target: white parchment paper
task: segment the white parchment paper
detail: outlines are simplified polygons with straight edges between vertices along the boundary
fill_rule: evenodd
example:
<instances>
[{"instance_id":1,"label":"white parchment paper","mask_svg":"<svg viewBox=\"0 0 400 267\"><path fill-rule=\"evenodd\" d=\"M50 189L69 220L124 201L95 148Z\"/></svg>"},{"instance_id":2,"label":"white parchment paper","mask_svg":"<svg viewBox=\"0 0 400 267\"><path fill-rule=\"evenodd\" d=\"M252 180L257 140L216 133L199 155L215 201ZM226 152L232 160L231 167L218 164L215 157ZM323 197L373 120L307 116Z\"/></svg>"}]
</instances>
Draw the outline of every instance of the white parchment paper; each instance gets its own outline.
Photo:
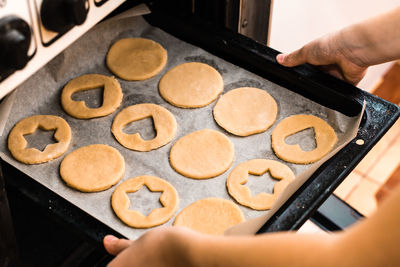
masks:
<instances>
[{"instance_id":1,"label":"white parchment paper","mask_svg":"<svg viewBox=\"0 0 400 267\"><path fill-rule=\"evenodd\" d=\"M117 231L129 238L136 238L147 230L134 229L127 226L114 215L110 203L110 197L115 187L96 193L82 193L68 187L59 177L59 166L65 155L48 163L36 165L25 165L14 160L8 151L7 144L8 133L17 122L26 117L39 114L49 114L61 116L68 122L72 130L72 142L66 154L82 146L99 143L111 145L120 151L126 162L126 171L122 180L141 175L155 175L168 181L177 189L180 200L178 212L196 200L209 197L219 197L234 200L228 195L225 184L228 173L238 164L251 159L260 158L274 159L283 162L276 157L271 148L271 131L278 122L291 115L298 114L310 114L315 115L329 122L338 135L339 146L350 140L344 137L356 127L357 118L350 118L326 108L299 95L223 60L199 48L186 43L157 28L150 26L143 17L124 17L120 19L103 22L95 27L44 67L17 89L15 99L2 136L0 146L2 158L34 179ZM203 108L193 109L183 109L172 106L160 97L157 87L159 80L166 71L180 63L197 61L209 64L220 72L225 83L224 93L235 88L246 86L261 88L273 96L278 103L279 111L276 123L266 132L246 137L239 137L231 135L218 126L213 119L212 112L215 102ZM80 75L91 73L113 75L105 66L105 56L110 46L116 41L126 37L144 37L159 42L168 52L168 61L164 70L154 77L145 81L130 82L119 79L124 93L122 104L118 110L109 116L88 120L75 119L64 112L60 104L60 97L63 86L71 79ZM211 128L226 134L235 146L235 158L230 170L215 178L204 180L189 179L177 173L170 167L168 159L170 148L177 139L191 132L206 128ZM178 123L178 131L174 141L152 152L137 152L124 148L113 138L110 128L115 115L124 108L139 103L153 103L161 105L173 113ZM138 197L142 190L133 197L132 208L142 209L146 212L160 205L157 201L158 195L143 192L143 196ZM302 136L293 137L291 142L299 142L306 149L311 149L314 144L312 131ZM138 130L145 137L151 136L152 128L150 120L133 124L132 131ZM252 190L271 191L274 183L272 179L264 178L263 183L250 186ZM239 206L248 220L266 213ZM285 163L298 175L307 169L311 165L300 165ZM89 101L102 103L98 96L89 94L81 96ZM176 215L165 225L171 225Z\"/></svg>"}]
</instances>

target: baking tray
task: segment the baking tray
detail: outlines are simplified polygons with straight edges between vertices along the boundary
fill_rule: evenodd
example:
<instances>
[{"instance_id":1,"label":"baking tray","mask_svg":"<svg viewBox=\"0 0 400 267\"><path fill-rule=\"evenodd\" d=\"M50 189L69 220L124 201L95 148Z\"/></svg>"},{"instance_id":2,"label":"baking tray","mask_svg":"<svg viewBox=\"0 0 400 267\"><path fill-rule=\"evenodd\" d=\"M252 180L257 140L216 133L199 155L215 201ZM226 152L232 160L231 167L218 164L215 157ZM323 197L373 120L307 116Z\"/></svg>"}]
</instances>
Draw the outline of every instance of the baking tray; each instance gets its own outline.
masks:
<instances>
[{"instance_id":1,"label":"baking tray","mask_svg":"<svg viewBox=\"0 0 400 267\"><path fill-rule=\"evenodd\" d=\"M277 64L276 57L280 52L241 35L228 30L214 27L195 17L184 17L185 23L182 23L182 18L168 15L158 10L152 10L151 14L145 16L149 23L160 28L181 39L198 46L226 60L329 108L350 116L355 116L360 112L364 99L366 104L364 113L357 137L321 166L279 209L256 233L296 230L300 228L304 223L333 192L396 121L400 115L400 107L320 71L311 65L305 64L291 69ZM363 145L356 144L356 140L363 140Z\"/></svg>"},{"instance_id":2,"label":"baking tray","mask_svg":"<svg viewBox=\"0 0 400 267\"><path fill-rule=\"evenodd\" d=\"M227 192L225 184L227 174L238 164L254 158L265 158L279 160L271 150L270 137L273 127L262 133L246 137L240 137L229 134L216 124L212 115L212 109L216 102L198 109L183 109L171 105L161 98L157 89L159 81L163 74L176 65L186 62L198 61L207 63L217 69L223 77L225 92L241 86L253 86L267 91L276 99L279 109L277 122L293 114L312 114L327 120L335 130L339 140L337 147L349 140L354 128L358 129L357 116L353 118L327 108L280 86L219 58L199 48L174 37L156 27L149 25L141 16L137 16L134 9L111 19L95 27L34 75L16 90L14 102L5 127L5 133L9 133L14 124L21 119L34 114L50 114L63 117L70 125L72 133L71 143L66 154L80 147L96 143L101 143L111 145L120 152L125 159L126 172L122 180L141 175L153 175L164 178L177 189L180 200L178 212L196 200L211 197L219 197L231 199ZM142 81L120 81L124 96L120 107L116 112L105 117L86 120L76 119L65 113L61 107L59 101L62 89L69 80L83 74L90 73L111 74L104 64L104 57L112 43L122 38L131 36L149 38L162 44L168 52L169 59L165 68L155 77ZM205 128L210 128L225 133L235 146L235 155L233 163L228 171L212 179L189 179L179 174L172 169L168 161L169 150L177 139L190 133ZM121 146L111 134L110 127L117 112L131 105L146 102L156 103L170 110L177 120L178 130L174 141L158 149L147 152L132 151ZM146 230L129 228L115 216L110 206L110 199L114 188L95 193L83 193L70 188L59 178L59 166L63 156L44 164L28 165L16 161L8 152L5 135L0 144L3 159L104 223L130 238L137 238ZM148 211L157 204L154 194L147 194L144 190L132 195L132 204L136 209ZM249 186L253 193L268 190L272 191L274 179L249 179ZM146 137L147 130L151 129L150 120L130 124L134 129L129 127L132 133L138 131ZM312 166L286 163L298 177L292 187L304 180L299 175ZM265 213L244 207L240 207L247 221ZM93 90L81 93L96 101ZM313 140L312 131L308 132L306 140ZM301 144L312 148L312 142L301 142ZM172 225L173 218L164 225ZM43 142L49 143L45 137ZM300 141L300 136L294 137Z\"/></svg>"},{"instance_id":3,"label":"baking tray","mask_svg":"<svg viewBox=\"0 0 400 267\"><path fill-rule=\"evenodd\" d=\"M188 41L205 49L217 56L292 90L316 102L351 116L358 114L361 109L361 102L367 95L355 88L321 73L308 66L292 69L286 69L276 64L274 59L277 52L243 37L227 31L216 31L198 22L183 22L174 17L170 17L155 12L146 18L150 23L161 28L183 40ZM277 218L282 221L277 230L290 229L287 227L297 228L300 224L333 190L354 166L362 157L371 146L375 137L376 141L390 126L399 112L388 103L372 97L372 103L380 103L379 115L386 114L386 120L382 120L378 128L381 132L369 140L363 138L366 144L357 152L358 145L350 150L350 156L345 160L341 159L333 166L330 161L324 164L302 188L288 201L284 210L290 210L292 205L297 205L301 209L293 210L288 217L284 212L280 215L281 210L269 221L261 231L275 230L269 224ZM35 187L38 191L27 188L26 194L48 208L50 212L57 214L64 220L88 233L91 238L100 241L104 234L114 232L104 225L91 218L64 201L53 193L30 181L30 186ZM329 177L325 177L324 184L321 180L321 171L329 170ZM369 116L365 116L363 121L362 128L370 122ZM12 168L5 163L6 173L13 172ZM318 185L310 184L314 181L318 181ZM306 197L301 196L302 192L306 192ZM14 174L19 172L14 169ZM320 203L315 203L316 198Z\"/></svg>"}]
</instances>

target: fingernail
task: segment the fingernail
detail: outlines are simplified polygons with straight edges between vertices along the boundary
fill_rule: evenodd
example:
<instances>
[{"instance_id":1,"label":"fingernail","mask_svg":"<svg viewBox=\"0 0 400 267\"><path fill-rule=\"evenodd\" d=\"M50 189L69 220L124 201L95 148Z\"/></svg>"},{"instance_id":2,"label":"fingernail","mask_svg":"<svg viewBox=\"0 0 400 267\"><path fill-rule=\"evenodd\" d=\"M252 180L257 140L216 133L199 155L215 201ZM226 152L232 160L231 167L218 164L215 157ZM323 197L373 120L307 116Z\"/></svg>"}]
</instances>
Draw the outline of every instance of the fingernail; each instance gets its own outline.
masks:
<instances>
[{"instance_id":1,"label":"fingernail","mask_svg":"<svg viewBox=\"0 0 400 267\"><path fill-rule=\"evenodd\" d=\"M283 54L279 54L279 56L278 54L276 58L279 63L282 63L284 61L285 55Z\"/></svg>"},{"instance_id":2,"label":"fingernail","mask_svg":"<svg viewBox=\"0 0 400 267\"><path fill-rule=\"evenodd\" d=\"M115 241L119 239L112 235L108 235L104 237L104 242L107 243L111 244L115 242L117 242Z\"/></svg>"}]
</instances>

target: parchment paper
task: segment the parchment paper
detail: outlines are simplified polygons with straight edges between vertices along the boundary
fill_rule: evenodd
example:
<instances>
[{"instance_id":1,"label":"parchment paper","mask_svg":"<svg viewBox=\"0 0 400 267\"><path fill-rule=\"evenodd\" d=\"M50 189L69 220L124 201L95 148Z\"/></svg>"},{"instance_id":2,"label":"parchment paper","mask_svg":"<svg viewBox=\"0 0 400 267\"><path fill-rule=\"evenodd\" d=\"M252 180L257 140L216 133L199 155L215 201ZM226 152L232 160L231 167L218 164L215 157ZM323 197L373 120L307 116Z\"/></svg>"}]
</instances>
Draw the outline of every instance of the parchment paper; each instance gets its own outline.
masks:
<instances>
[{"instance_id":1,"label":"parchment paper","mask_svg":"<svg viewBox=\"0 0 400 267\"><path fill-rule=\"evenodd\" d=\"M99 193L82 193L68 187L59 177L59 165L65 155L82 146L98 143L108 144L119 150L126 160L126 172L122 180L141 175L154 175L169 181L177 190L180 198L179 211L196 200L209 197L219 197L234 200L228 195L225 184L227 176L235 166L245 161L256 158L274 159L283 162L276 157L271 148L271 131L276 124L263 133L243 138L231 135L217 125L211 115L215 102L203 108L193 109L183 109L172 106L160 97L157 87L159 80L166 71L179 64L186 62L199 61L211 65L221 73L225 84L224 93L232 89L244 86L257 87L265 90L273 96L278 103L279 111L276 123L291 115L298 114L313 114L329 122L338 135L340 145L350 140L344 136L357 127L357 118L350 118L326 108L299 95L227 62L200 49L175 38L159 29L148 25L141 16L103 22L95 27L34 75L17 89L15 100L0 143L1 155L3 159L99 220L129 238L136 238L147 230L129 228L115 216L110 205L110 197L115 187ZM112 75L105 65L105 56L111 44L124 37L143 37L158 41L168 52L168 63L164 70L156 76L146 81L130 82L119 79L124 95L121 107L114 113L106 117L88 120L80 120L71 117L64 112L60 104L60 97L63 86L72 78L89 73ZM235 159L230 169L216 178L204 180L189 179L175 172L169 165L168 157L171 146L181 137L191 132L206 128L211 128L226 134L235 145ZM63 117L71 127L73 135L70 147L64 156L47 163L36 165L25 165L14 160L7 149L7 137L10 130L20 119L37 114L51 114ZM110 130L112 121L116 114L124 108L139 103L153 103L161 105L173 113L178 123L178 131L174 141L152 152L135 152L121 146L113 137ZM159 195L140 191L132 196L134 209L143 209L145 213L160 205L157 201ZM146 137L151 139L152 130L151 121L133 123L131 131L137 130ZM313 149L313 133L309 132L306 136L293 137L290 142L299 142L306 149ZM260 186L265 186L264 191L271 192L274 182L271 178L257 179L258 183L249 187L260 192ZM248 220L266 213L253 210L240 206ZM297 176L311 165L299 165L287 163ZM93 103L101 103L99 97L89 93L79 96ZM171 225L176 215L165 225Z\"/></svg>"}]
</instances>

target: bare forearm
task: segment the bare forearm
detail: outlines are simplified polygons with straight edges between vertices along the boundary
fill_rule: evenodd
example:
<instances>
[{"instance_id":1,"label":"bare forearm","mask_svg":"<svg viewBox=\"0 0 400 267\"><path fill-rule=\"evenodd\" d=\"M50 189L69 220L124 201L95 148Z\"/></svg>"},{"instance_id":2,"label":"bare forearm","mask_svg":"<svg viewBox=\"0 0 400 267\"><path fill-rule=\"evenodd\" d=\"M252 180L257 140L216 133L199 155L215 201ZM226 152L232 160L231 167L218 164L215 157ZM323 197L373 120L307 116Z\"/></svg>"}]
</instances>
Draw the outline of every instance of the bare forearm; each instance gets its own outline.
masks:
<instances>
[{"instance_id":1,"label":"bare forearm","mask_svg":"<svg viewBox=\"0 0 400 267\"><path fill-rule=\"evenodd\" d=\"M393 266L400 266L400 256L398 252L400 236L400 193L400 185L373 216L360 222L349 229L338 234L322 235L305 235L290 233L282 233L268 234L257 236L227 237L199 236L189 241L190 246L189 261L194 267L213 266L250 266L254 267L261 266L279 267L284 266L303 267L325 266L362 267Z\"/></svg>"},{"instance_id":2,"label":"bare forearm","mask_svg":"<svg viewBox=\"0 0 400 267\"><path fill-rule=\"evenodd\" d=\"M334 244L336 239L334 235L299 235L292 233L279 233L254 236L223 237L203 236L193 242L192 257L193 266L199 267L208 266L227 266L231 267L242 266L250 266L254 267L261 266L281 267L292 266L305 266L309 267L320 266L337 266L333 252Z\"/></svg>"},{"instance_id":3,"label":"bare forearm","mask_svg":"<svg viewBox=\"0 0 400 267\"><path fill-rule=\"evenodd\" d=\"M389 12L345 28L339 32L337 36L341 51L347 55L345 56L353 57L355 63L360 66L365 67L390 61L400 58L400 7L399 7Z\"/></svg>"},{"instance_id":4,"label":"bare forearm","mask_svg":"<svg viewBox=\"0 0 400 267\"><path fill-rule=\"evenodd\" d=\"M341 266L346 267L363 266L361 267L400 266L400 256L399 252L400 236L400 188L399 184L383 202L372 216L354 226L338 239L336 249L338 254L343 256L344 261Z\"/></svg>"},{"instance_id":5,"label":"bare forearm","mask_svg":"<svg viewBox=\"0 0 400 267\"><path fill-rule=\"evenodd\" d=\"M152 266L156 267L169 266L200 267L207 266L225 266L234 267L238 266L301 267L305 266L309 267L320 266L365 267L400 266L400 256L398 252L400 236L400 186L398 186L376 213L369 218L357 224L350 229L338 234L322 235L302 235L291 233L278 233L255 236L238 236L228 237L204 235L180 227L161 227L148 232L136 241L131 241L114 238L105 239L106 248L111 254L118 255L108 266Z\"/></svg>"}]
</instances>

